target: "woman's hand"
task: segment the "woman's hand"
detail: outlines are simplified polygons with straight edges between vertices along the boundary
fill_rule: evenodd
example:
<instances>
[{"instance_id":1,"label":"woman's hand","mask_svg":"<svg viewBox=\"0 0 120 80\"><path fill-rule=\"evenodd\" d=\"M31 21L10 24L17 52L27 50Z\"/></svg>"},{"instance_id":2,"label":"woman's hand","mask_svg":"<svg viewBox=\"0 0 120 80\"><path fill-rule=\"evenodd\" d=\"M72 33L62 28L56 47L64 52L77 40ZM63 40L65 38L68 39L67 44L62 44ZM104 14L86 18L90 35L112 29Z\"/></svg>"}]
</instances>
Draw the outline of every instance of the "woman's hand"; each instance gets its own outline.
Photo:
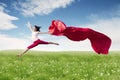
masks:
<instances>
[{"instance_id":1,"label":"woman's hand","mask_svg":"<svg viewBox=\"0 0 120 80\"><path fill-rule=\"evenodd\" d=\"M31 23L28 21L26 25L28 26L26 27L31 27Z\"/></svg>"}]
</instances>

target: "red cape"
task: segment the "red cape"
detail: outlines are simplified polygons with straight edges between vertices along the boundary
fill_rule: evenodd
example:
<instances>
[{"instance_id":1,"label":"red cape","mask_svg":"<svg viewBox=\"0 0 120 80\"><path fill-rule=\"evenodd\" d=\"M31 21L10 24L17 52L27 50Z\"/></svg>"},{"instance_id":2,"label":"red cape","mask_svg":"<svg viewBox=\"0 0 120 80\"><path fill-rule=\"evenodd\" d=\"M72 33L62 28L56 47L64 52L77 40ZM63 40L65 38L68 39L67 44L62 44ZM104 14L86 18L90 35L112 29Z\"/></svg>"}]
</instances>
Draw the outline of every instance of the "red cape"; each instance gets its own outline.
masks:
<instances>
[{"instance_id":1,"label":"red cape","mask_svg":"<svg viewBox=\"0 0 120 80\"><path fill-rule=\"evenodd\" d=\"M71 40L74 41L82 41L86 39L89 39L91 43L91 45L95 52L99 54L101 53L104 54L108 54L111 43L111 39L107 36L106 35L96 31L89 28L81 28L70 26L71 27L66 27L66 26L62 21L58 20L53 20L52 23L49 28L49 32L53 35L60 36L65 36Z\"/></svg>"}]
</instances>

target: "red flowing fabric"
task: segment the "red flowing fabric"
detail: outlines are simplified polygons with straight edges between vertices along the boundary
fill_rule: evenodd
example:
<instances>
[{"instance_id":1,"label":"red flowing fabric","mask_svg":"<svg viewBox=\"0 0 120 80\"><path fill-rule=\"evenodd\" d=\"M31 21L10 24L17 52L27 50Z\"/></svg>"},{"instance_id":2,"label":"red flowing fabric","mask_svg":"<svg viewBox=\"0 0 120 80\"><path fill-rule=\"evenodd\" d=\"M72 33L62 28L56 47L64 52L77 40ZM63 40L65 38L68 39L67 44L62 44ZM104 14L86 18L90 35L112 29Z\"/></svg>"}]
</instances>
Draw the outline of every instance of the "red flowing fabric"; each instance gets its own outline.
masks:
<instances>
[{"instance_id":1,"label":"red flowing fabric","mask_svg":"<svg viewBox=\"0 0 120 80\"><path fill-rule=\"evenodd\" d=\"M58 36L63 35L63 32L66 28L66 26L62 21L58 20L53 20L52 23L49 28L49 32L53 35L57 35Z\"/></svg>"},{"instance_id":2,"label":"red flowing fabric","mask_svg":"<svg viewBox=\"0 0 120 80\"><path fill-rule=\"evenodd\" d=\"M91 43L91 45L95 52L99 54L101 53L104 54L108 54L111 43L111 39L107 36L106 35L96 31L89 28L80 28L71 26L67 27L66 26L62 21L58 20L53 20L52 23L49 28L49 32L53 35L60 36L65 36L69 39L73 41L82 41L86 39L89 39Z\"/></svg>"}]
</instances>

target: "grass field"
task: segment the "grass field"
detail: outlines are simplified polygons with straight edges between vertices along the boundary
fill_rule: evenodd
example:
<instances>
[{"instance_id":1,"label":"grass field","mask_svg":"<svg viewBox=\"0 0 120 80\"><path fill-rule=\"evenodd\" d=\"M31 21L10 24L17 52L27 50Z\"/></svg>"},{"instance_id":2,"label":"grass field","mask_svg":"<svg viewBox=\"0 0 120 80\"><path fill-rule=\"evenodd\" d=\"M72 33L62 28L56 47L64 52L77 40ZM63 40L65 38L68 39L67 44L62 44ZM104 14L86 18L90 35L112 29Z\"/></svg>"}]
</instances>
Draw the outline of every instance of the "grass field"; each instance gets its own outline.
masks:
<instances>
[{"instance_id":1,"label":"grass field","mask_svg":"<svg viewBox=\"0 0 120 80\"><path fill-rule=\"evenodd\" d=\"M16 57L16 54L22 51L11 50L7 50L5 51L0 51L0 80L120 80L120 51L118 51L110 52L109 55L99 55L95 53L91 52L44 52L34 51L30 51L21 58Z\"/></svg>"}]
</instances>

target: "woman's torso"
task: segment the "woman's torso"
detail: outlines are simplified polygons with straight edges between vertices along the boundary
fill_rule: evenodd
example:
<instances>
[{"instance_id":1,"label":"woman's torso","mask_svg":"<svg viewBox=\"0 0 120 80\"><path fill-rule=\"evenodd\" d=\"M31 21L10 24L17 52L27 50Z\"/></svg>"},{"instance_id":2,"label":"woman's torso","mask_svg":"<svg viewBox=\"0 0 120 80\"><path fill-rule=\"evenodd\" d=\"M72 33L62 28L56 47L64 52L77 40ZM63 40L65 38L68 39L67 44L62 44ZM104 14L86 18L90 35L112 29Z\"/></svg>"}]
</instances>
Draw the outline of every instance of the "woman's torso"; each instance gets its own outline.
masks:
<instances>
[{"instance_id":1,"label":"woman's torso","mask_svg":"<svg viewBox=\"0 0 120 80\"><path fill-rule=\"evenodd\" d=\"M34 32L33 30L32 35L32 40L35 41L39 39L38 36L39 32Z\"/></svg>"}]
</instances>

